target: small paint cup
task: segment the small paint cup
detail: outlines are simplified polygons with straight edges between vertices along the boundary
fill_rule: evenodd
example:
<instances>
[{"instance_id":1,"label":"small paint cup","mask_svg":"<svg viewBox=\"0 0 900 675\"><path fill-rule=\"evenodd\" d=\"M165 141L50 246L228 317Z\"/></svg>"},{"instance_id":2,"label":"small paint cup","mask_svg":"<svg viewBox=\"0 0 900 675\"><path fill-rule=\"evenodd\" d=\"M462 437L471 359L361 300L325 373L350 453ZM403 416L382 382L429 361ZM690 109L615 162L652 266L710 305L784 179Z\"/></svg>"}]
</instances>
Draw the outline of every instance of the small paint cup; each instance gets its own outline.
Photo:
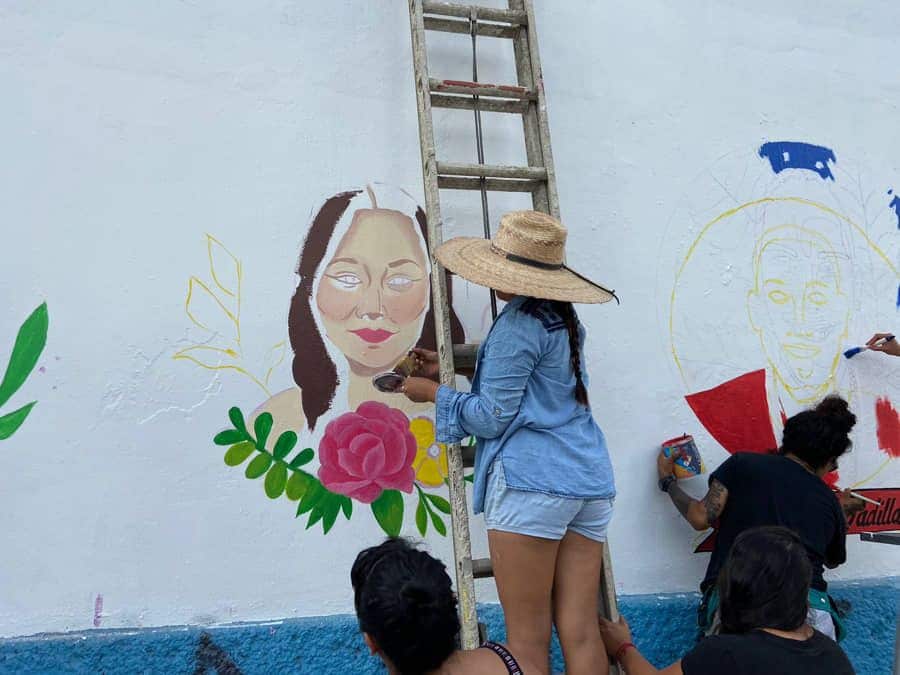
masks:
<instances>
[{"instance_id":1,"label":"small paint cup","mask_svg":"<svg viewBox=\"0 0 900 675\"><path fill-rule=\"evenodd\" d=\"M674 467L675 476L680 479L696 476L705 472L703 461L692 435L685 435L665 441L661 444L662 450L666 457L676 456Z\"/></svg>"}]
</instances>

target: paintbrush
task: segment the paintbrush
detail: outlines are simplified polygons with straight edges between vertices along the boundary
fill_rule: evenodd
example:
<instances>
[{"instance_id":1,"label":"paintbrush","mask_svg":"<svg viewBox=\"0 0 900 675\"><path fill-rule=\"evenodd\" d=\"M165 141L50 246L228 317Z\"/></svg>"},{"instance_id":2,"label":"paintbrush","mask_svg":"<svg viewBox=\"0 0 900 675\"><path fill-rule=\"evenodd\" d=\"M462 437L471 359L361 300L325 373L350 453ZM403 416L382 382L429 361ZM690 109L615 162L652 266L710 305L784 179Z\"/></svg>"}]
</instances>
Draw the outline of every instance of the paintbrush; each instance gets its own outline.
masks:
<instances>
[{"instance_id":1,"label":"paintbrush","mask_svg":"<svg viewBox=\"0 0 900 675\"><path fill-rule=\"evenodd\" d=\"M859 499L863 501L881 507L882 503L878 501L864 496L854 491L850 491L849 494L853 497Z\"/></svg>"},{"instance_id":2,"label":"paintbrush","mask_svg":"<svg viewBox=\"0 0 900 675\"><path fill-rule=\"evenodd\" d=\"M857 346L842 352L845 358L849 359L863 351L871 349L869 346ZM881 346L895 339L895 335L890 335L876 341L873 346Z\"/></svg>"}]
</instances>

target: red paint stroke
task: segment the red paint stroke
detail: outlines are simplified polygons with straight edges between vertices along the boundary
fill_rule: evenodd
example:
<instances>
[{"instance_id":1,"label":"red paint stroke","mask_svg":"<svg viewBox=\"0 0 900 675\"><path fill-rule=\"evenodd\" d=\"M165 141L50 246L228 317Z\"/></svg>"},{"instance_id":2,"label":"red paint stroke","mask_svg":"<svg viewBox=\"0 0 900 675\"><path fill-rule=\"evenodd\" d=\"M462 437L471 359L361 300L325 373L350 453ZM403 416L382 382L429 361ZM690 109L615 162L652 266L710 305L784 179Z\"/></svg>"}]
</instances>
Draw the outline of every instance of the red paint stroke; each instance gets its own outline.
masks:
<instances>
[{"instance_id":1,"label":"red paint stroke","mask_svg":"<svg viewBox=\"0 0 900 675\"><path fill-rule=\"evenodd\" d=\"M855 492L880 503L880 505L866 504L865 510L849 515L847 534L852 535L864 532L879 532L900 530L900 488L871 488L854 490ZM714 530L695 548L694 553L709 553L713 551L718 531Z\"/></svg>"},{"instance_id":2,"label":"red paint stroke","mask_svg":"<svg viewBox=\"0 0 900 675\"><path fill-rule=\"evenodd\" d=\"M103 608L103 598L102 594L98 594L95 599L93 619L93 627L100 627L101 623Z\"/></svg>"},{"instance_id":3,"label":"red paint stroke","mask_svg":"<svg viewBox=\"0 0 900 675\"><path fill-rule=\"evenodd\" d=\"M717 530L714 530L695 548L694 553L711 553L714 549L717 536Z\"/></svg>"},{"instance_id":4,"label":"red paint stroke","mask_svg":"<svg viewBox=\"0 0 900 675\"><path fill-rule=\"evenodd\" d=\"M878 447L889 456L893 458L900 458L900 417L888 397L879 397L876 402L876 422Z\"/></svg>"},{"instance_id":5,"label":"red paint stroke","mask_svg":"<svg viewBox=\"0 0 900 675\"><path fill-rule=\"evenodd\" d=\"M837 488L840 477L838 471L832 471L824 476L823 480L829 488Z\"/></svg>"},{"instance_id":6,"label":"red paint stroke","mask_svg":"<svg viewBox=\"0 0 900 675\"><path fill-rule=\"evenodd\" d=\"M769 412L766 390L766 374L764 368L740 376L708 390L691 394L684 397L700 422L722 447L730 453L740 452L771 453L778 447Z\"/></svg>"},{"instance_id":7,"label":"red paint stroke","mask_svg":"<svg viewBox=\"0 0 900 675\"><path fill-rule=\"evenodd\" d=\"M864 532L879 532L900 530L900 488L873 488L855 490L855 492L875 501L880 502L880 506L867 503L865 509L848 517L848 534L858 534Z\"/></svg>"}]
</instances>

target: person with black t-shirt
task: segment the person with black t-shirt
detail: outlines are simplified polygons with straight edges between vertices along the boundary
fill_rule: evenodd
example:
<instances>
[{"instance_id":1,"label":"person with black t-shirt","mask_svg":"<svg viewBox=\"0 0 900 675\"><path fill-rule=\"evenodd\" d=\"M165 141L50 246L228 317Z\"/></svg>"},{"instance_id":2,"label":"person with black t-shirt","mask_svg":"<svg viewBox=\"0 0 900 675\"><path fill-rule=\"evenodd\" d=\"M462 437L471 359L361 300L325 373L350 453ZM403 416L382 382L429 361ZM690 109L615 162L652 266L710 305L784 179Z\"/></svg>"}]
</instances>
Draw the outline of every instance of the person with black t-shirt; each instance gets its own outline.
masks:
<instances>
[{"instance_id":1,"label":"person with black t-shirt","mask_svg":"<svg viewBox=\"0 0 900 675\"><path fill-rule=\"evenodd\" d=\"M846 401L838 396L828 396L813 408L788 418L784 426L782 446L775 454L737 453L720 465L710 476L708 494L701 500L695 500L676 484L672 469L675 457L666 457L661 453L658 459L659 488L668 494L680 512L697 531L718 528L713 551L701 588L703 596L698 613L698 622L705 635L718 631L716 579L737 537L748 529L760 526L784 526L797 533L806 550L812 570L809 619L810 624L833 639L843 638L843 627L836 607L828 595L822 568L834 568L846 562L846 518L843 510L860 508L847 492L837 497L822 478L837 467L837 461L852 445L848 435L857 420Z\"/></svg>"},{"instance_id":2,"label":"person with black t-shirt","mask_svg":"<svg viewBox=\"0 0 900 675\"><path fill-rule=\"evenodd\" d=\"M621 617L617 624L600 618L600 627L608 653L614 656L629 675L647 675L657 673L672 675L804 675L812 674L853 675L855 671L840 646L807 624L807 595L813 576L813 569L805 545L797 534L783 527L761 527L747 530L736 537L718 580L720 598L721 634L705 638L679 661L662 670L655 669L634 647L627 622Z\"/></svg>"}]
</instances>

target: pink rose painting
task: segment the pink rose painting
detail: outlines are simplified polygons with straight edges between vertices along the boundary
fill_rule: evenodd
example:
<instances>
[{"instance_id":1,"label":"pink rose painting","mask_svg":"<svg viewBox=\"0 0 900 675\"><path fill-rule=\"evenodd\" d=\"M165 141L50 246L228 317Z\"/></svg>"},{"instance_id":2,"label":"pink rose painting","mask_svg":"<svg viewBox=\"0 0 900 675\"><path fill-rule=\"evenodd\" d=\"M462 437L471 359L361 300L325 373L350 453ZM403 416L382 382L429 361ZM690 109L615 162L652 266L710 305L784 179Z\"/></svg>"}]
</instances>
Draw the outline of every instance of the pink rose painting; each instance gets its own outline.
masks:
<instances>
[{"instance_id":1,"label":"pink rose painting","mask_svg":"<svg viewBox=\"0 0 900 675\"><path fill-rule=\"evenodd\" d=\"M328 424L319 446L320 467L318 471L318 478L327 490L349 497L363 503L371 504L386 490L397 490L407 493L412 493L415 476L412 466L417 452L416 440L410 429L410 421L404 413L381 403L370 401L361 404L355 412L345 413Z\"/></svg>"}]
</instances>

